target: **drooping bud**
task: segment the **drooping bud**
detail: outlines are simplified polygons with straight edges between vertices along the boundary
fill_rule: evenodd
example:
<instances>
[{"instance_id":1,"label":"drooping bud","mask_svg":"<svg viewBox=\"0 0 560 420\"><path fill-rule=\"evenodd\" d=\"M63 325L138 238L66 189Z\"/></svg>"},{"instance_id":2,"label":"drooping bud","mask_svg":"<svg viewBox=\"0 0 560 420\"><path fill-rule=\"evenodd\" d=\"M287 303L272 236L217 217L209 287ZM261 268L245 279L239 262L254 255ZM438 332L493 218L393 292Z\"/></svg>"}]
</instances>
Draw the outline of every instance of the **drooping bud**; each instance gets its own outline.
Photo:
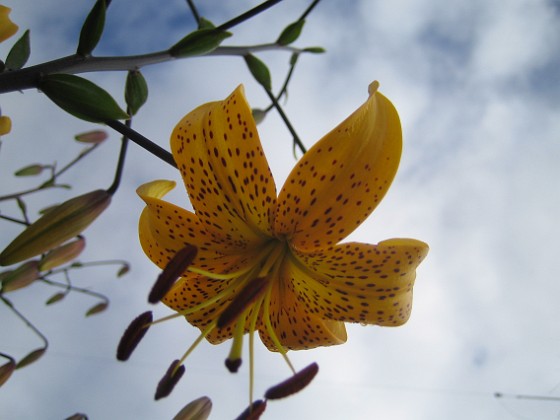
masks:
<instances>
[{"instance_id":1,"label":"drooping bud","mask_svg":"<svg viewBox=\"0 0 560 420\"><path fill-rule=\"evenodd\" d=\"M63 292L57 292L48 299L47 300L45 303L46 305L50 305L60 301L65 298L67 293Z\"/></svg>"},{"instance_id":2,"label":"drooping bud","mask_svg":"<svg viewBox=\"0 0 560 420\"><path fill-rule=\"evenodd\" d=\"M28 227L5 248L0 255L0 265L10 265L35 256L50 250L81 233L107 208L111 200L111 195L103 190L97 190L92 192L73 198L53 208Z\"/></svg>"},{"instance_id":3,"label":"drooping bud","mask_svg":"<svg viewBox=\"0 0 560 420\"><path fill-rule=\"evenodd\" d=\"M40 164L31 164L20 169L15 172L14 175L18 177L29 176L33 176L41 174L45 168L45 166Z\"/></svg>"},{"instance_id":4,"label":"drooping bud","mask_svg":"<svg viewBox=\"0 0 560 420\"><path fill-rule=\"evenodd\" d=\"M130 267L129 264L123 264L120 268L117 273L117 277L121 277L128 273L130 271Z\"/></svg>"},{"instance_id":5,"label":"drooping bud","mask_svg":"<svg viewBox=\"0 0 560 420\"><path fill-rule=\"evenodd\" d=\"M106 300L97 304L91 307L86 311L85 316L87 317L100 313L104 311L108 308L109 304Z\"/></svg>"},{"instance_id":6,"label":"drooping bud","mask_svg":"<svg viewBox=\"0 0 560 420\"><path fill-rule=\"evenodd\" d=\"M14 270L11 270L0 273L0 281L2 294L3 293L9 292L26 287L39 278L40 274L38 269L39 265L38 261L35 260L24 263Z\"/></svg>"},{"instance_id":7,"label":"drooping bud","mask_svg":"<svg viewBox=\"0 0 560 420\"><path fill-rule=\"evenodd\" d=\"M127 361L134 350L146 333L153 319L152 311L147 311L136 317L126 329L118 345L117 352L117 359L121 361Z\"/></svg>"},{"instance_id":8,"label":"drooping bud","mask_svg":"<svg viewBox=\"0 0 560 420\"><path fill-rule=\"evenodd\" d=\"M35 350L31 352L24 357L18 362L17 361L16 369L19 369L24 367L34 362L44 355L46 351L46 347L44 347Z\"/></svg>"},{"instance_id":9,"label":"drooping bud","mask_svg":"<svg viewBox=\"0 0 560 420\"><path fill-rule=\"evenodd\" d=\"M212 402L208 397L204 396L192 401L188 404L175 416L174 416L173 420L205 420L209 417L212 407Z\"/></svg>"},{"instance_id":10,"label":"drooping bud","mask_svg":"<svg viewBox=\"0 0 560 420\"><path fill-rule=\"evenodd\" d=\"M197 248L192 245L187 245L176 253L166 266L156 281L150 292L148 299L148 303L157 303L165 296L179 277L183 274L186 269L192 262L196 256L197 252Z\"/></svg>"},{"instance_id":11,"label":"drooping bud","mask_svg":"<svg viewBox=\"0 0 560 420\"><path fill-rule=\"evenodd\" d=\"M266 401L262 400L257 400L244 410L235 420L255 420L259 419L261 415L262 415L266 408Z\"/></svg>"},{"instance_id":12,"label":"drooping bud","mask_svg":"<svg viewBox=\"0 0 560 420\"><path fill-rule=\"evenodd\" d=\"M171 364L167 371L158 384L155 395L155 401L165 397L169 395L175 386L184 374L185 370L184 365L179 365L180 361L175 359Z\"/></svg>"},{"instance_id":13,"label":"drooping bud","mask_svg":"<svg viewBox=\"0 0 560 420\"><path fill-rule=\"evenodd\" d=\"M243 312L246 309L260 297L265 291L266 287L268 284L267 278L258 277L249 281L240 292L236 295L232 301L219 316L217 322L217 327L222 328L228 325L237 319Z\"/></svg>"},{"instance_id":14,"label":"drooping bud","mask_svg":"<svg viewBox=\"0 0 560 420\"><path fill-rule=\"evenodd\" d=\"M71 261L78 257L85 248L85 238L79 236L79 238L64 245L58 247L48 252L41 260L39 266L39 270L43 272L47 271Z\"/></svg>"},{"instance_id":15,"label":"drooping bud","mask_svg":"<svg viewBox=\"0 0 560 420\"><path fill-rule=\"evenodd\" d=\"M75 135L75 140L82 143L97 144L101 143L107 139L109 135L105 131L101 130L94 130Z\"/></svg>"},{"instance_id":16,"label":"drooping bud","mask_svg":"<svg viewBox=\"0 0 560 420\"><path fill-rule=\"evenodd\" d=\"M284 398L298 392L307 386L312 380L318 372L318 363L313 363L298 372L288 379L275 386L268 389L265 394L265 398L270 400Z\"/></svg>"},{"instance_id":17,"label":"drooping bud","mask_svg":"<svg viewBox=\"0 0 560 420\"><path fill-rule=\"evenodd\" d=\"M10 360L6 363L1 366L0 367L0 387L8 380L16 368L16 364L14 359L10 358Z\"/></svg>"}]
</instances>

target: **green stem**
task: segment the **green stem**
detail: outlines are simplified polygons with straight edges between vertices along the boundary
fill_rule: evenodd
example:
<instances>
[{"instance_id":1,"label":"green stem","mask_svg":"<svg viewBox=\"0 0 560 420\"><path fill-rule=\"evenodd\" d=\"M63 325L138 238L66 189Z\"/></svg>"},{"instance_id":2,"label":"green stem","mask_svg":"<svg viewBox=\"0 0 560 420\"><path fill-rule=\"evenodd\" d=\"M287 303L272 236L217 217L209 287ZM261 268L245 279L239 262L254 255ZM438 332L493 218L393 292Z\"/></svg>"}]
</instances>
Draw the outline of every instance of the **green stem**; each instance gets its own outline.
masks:
<instances>
[{"instance_id":1,"label":"green stem","mask_svg":"<svg viewBox=\"0 0 560 420\"><path fill-rule=\"evenodd\" d=\"M282 119L284 123L292 135L294 143L295 143L303 154L305 154L307 150L299 138L299 137L295 131L288 118L279 104L273 93L269 90L265 88L265 91L269 97L269 98L278 112Z\"/></svg>"},{"instance_id":2,"label":"green stem","mask_svg":"<svg viewBox=\"0 0 560 420\"><path fill-rule=\"evenodd\" d=\"M22 313L18 311L10 301L4 297L5 296L0 295L0 299L9 307L12 312L40 337L44 344L44 349L47 349L49 343L46 337L27 319Z\"/></svg>"},{"instance_id":3,"label":"green stem","mask_svg":"<svg viewBox=\"0 0 560 420\"><path fill-rule=\"evenodd\" d=\"M107 189L107 192L112 195L116 192L120 184L121 179L124 166L125 159L127 151L128 141L128 136L123 136L121 140L121 147L118 160L114 178L112 185ZM131 119L128 119L125 124L129 129L131 126Z\"/></svg>"}]
</instances>

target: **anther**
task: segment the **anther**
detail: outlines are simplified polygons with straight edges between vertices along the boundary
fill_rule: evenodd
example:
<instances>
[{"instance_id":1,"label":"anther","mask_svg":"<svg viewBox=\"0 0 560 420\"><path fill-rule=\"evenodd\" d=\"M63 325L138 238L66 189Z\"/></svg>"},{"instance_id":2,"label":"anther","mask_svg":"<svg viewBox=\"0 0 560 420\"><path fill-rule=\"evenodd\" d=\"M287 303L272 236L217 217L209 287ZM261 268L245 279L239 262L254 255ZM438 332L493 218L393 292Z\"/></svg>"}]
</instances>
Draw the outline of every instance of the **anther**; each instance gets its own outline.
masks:
<instances>
[{"instance_id":1,"label":"anther","mask_svg":"<svg viewBox=\"0 0 560 420\"><path fill-rule=\"evenodd\" d=\"M158 384L155 395L155 400L160 399L169 395L175 386L184 374L185 370L184 364L179 366L180 360L174 360L171 364L167 371Z\"/></svg>"},{"instance_id":2,"label":"anther","mask_svg":"<svg viewBox=\"0 0 560 420\"><path fill-rule=\"evenodd\" d=\"M262 400L257 400L244 410L235 420L255 420L259 419L261 415L262 415L266 408L266 401Z\"/></svg>"},{"instance_id":3,"label":"anther","mask_svg":"<svg viewBox=\"0 0 560 420\"><path fill-rule=\"evenodd\" d=\"M217 327L222 328L228 325L234 321L253 303L264 293L265 287L268 283L267 278L258 277L248 282L245 286L219 316L217 320Z\"/></svg>"},{"instance_id":4,"label":"anther","mask_svg":"<svg viewBox=\"0 0 560 420\"><path fill-rule=\"evenodd\" d=\"M117 359L121 361L127 361L134 350L146 333L153 319L151 311L147 311L135 318L127 328L121 338L117 348Z\"/></svg>"},{"instance_id":5,"label":"anther","mask_svg":"<svg viewBox=\"0 0 560 420\"><path fill-rule=\"evenodd\" d=\"M318 372L318 363L312 363L312 364L303 369L295 374L290 378L284 381L279 384L268 389L265 394L265 398L271 400L283 398L289 396L298 392L307 386L312 380Z\"/></svg>"},{"instance_id":6,"label":"anther","mask_svg":"<svg viewBox=\"0 0 560 420\"><path fill-rule=\"evenodd\" d=\"M183 274L186 269L192 262L196 256L198 248L192 245L187 245L176 253L163 270L156 281L150 292L148 299L148 303L157 303L165 296L179 277Z\"/></svg>"}]
</instances>

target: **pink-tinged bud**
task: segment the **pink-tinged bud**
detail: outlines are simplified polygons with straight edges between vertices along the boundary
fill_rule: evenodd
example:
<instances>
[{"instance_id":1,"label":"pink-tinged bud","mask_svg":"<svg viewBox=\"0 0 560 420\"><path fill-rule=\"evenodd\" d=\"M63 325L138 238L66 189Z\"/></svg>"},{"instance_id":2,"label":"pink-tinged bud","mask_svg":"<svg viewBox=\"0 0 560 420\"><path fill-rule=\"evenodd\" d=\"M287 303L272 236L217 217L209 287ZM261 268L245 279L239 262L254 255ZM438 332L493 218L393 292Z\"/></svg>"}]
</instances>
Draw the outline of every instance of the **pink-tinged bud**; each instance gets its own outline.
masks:
<instances>
[{"instance_id":1,"label":"pink-tinged bud","mask_svg":"<svg viewBox=\"0 0 560 420\"><path fill-rule=\"evenodd\" d=\"M205 420L209 417L212 407L212 402L208 397L204 396L192 401L183 408L172 420Z\"/></svg>"},{"instance_id":2,"label":"pink-tinged bud","mask_svg":"<svg viewBox=\"0 0 560 420\"><path fill-rule=\"evenodd\" d=\"M85 238L79 237L78 239L56 248L48 252L41 260L39 266L39 270L42 272L47 271L64 264L68 263L76 258L81 254L85 247Z\"/></svg>"},{"instance_id":3,"label":"pink-tinged bud","mask_svg":"<svg viewBox=\"0 0 560 420\"><path fill-rule=\"evenodd\" d=\"M155 397L155 401L165 397L169 395L175 386L181 378L185 372L185 368L184 365L179 365L180 361L175 359L171 364L166 373L159 382L156 390Z\"/></svg>"},{"instance_id":4,"label":"pink-tinged bud","mask_svg":"<svg viewBox=\"0 0 560 420\"><path fill-rule=\"evenodd\" d=\"M68 240L82 233L110 204L111 196L107 191L97 190L92 192L73 198L53 208L28 227L5 248L0 255L0 265L10 265L49 251Z\"/></svg>"},{"instance_id":5,"label":"pink-tinged bud","mask_svg":"<svg viewBox=\"0 0 560 420\"><path fill-rule=\"evenodd\" d=\"M298 372L290 378L284 381L279 384L268 389L265 394L265 398L270 400L284 398L298 392L307 386L312 380L318 372L318 364L313 362L312 364Z\"/></svg>"},{"instance_id":6,"label":"pink-tinged bud","mask_svg":"<svg viewBox=\"0 0 560 420\"><path fill-rule=\"evenodd\" d=\"M33 260L20 265L18 268L0 273L0 281L2 293L11 292L28 286L38 279L40 275L38 267L39 267L38 261Z\"/></svg>"},{"instance_id":7,"label":"pink-tinged bud","mask_svg":"<svg viewBox=\"0 0 560 420\"><path fill-rule=\"evenodd\" d=\"M268 282L267 278L262 278L258 277L249 281L240 292L236 295L232 301L219 316L217 320L217 327L222 328L228 325L234 321L252 304L264 293Z\"/></svg>"},{"instance_id":8,"label":"pink-tinged bud","mask_svg":"<svg viewBox=\"0 0 560 420\"><path fill-rule=\"evenodd\" d=\"M117 359L121 361L126 361L131 355L134 350L146 333L153 320L153 316L151 311L147 311L136 317L126 329L118 345L117 352Z\"/></svg>"},{"instance_id":9,"label":"pink-tinged bud","mask_svg":"<svg viewBox=\"0 0 560 420\"><path fill-rule=\"evenodd\" d=\"M0 387L8 380L16 368L16 364L14 360L12 359L5 363L4 365L0 366Z\"/></svg>"},{"instance_id":10,"label":"pink-tinged bud","mask_svg":"<svg viewBox=\"0 0 560 420\"><path fill-rule=\"evenodd\" d=\"M97 144L101 143L107 139L109 135L105 131L101 130L95 130L77 134L74 139L79 142L93 144Z\"/></svg>"},{"instance_id":11,"label":"pink-tinged bud","mask_svg":"<svg viewBox=\"0 0 560 420\"><path fill-rule=\"evenodd\" d=\"M50 305L60 301L66 297L66 293L64 292L58 292L51 296L45 303L46 305Z\"/></svg>"},{"instance_id":12,"label":"pink-tinged bud","mask_svg":"<svg viewBox=\"0 0 560 420\"><path fill-rule=\"evenodd\" d=\"M234 420L256 420L260 418L266 408L266 401L258 400L254 402Z\"/></svg>"},{"instance_id":13,"label":"pink-tinged bud","mask_svg":"<svg viewBox=\"0 0 560 420\"><path fill-rule=\"evenodd\" d=\"M156 281L150 292L148 299L148 303L157 303L166 295L176 281L185 271L195 258L197 253L197 248L191 245L187 245L176 253L166 266Z\"/></svg>"},{"instance_id":14,"label":"pink-tinged bud","mask_svg":"<svg viewBox=\"0 0 560 420\"><path fill-rule=\"evenodd\" d=\"M93 306L86 311L85 316L87 317L100 313L104 311L108 308L109 304L109 303L105 301L106 302L101 302Z\"/></svg>"}]
</instances>

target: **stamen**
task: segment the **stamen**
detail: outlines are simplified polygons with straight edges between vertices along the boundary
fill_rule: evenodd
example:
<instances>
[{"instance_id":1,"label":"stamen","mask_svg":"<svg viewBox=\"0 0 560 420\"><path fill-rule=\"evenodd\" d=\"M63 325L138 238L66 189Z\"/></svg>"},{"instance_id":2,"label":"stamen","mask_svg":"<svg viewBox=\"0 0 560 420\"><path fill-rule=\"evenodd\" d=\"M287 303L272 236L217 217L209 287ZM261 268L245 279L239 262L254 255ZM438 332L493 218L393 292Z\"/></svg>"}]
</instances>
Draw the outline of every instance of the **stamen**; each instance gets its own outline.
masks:
<instances>
[{"instance_id":1,"label":"stamen","mask_svg":"<svg viewBox=\"0 0 560 420\"><path fill-rule=\"evenodd\" d=\"M176 253L163 270L159 276L150 292L148 299L148 303L157 303L166 295L176 281L185 271L197 255L197 248L192 245L187 245Z\"/></svg>"},{"instance_id":2,"label":"stamen","mask_svg":"<svg viewBox=\"0 0 560 420\"><path fill-rule=\"evenodd\" d=\"M244 330L246 319L246 313L244 316L239 319L235 327L235 331L233 336L232 345L228 357L225 361L225 365L231 373L236 373L241 365L242 363L242 357L241 359Z\"/></svg>"},{"instance_id":3,"label":"stamen","mask_svg":"<svg viewBox=\"0 0 560 420\"><path fill-rule=\"evenodd\" d=\"M269 283L268 279L266 278L257 277L249 281L244 287L224 310L217 319L217 327L222 328L228 325L234 321L252 304L264 293L266 287Z\"/></svg>"},{"instance_id":4,"label":"stamen","mask_svg":"<svg viewBox=\"0 0 560 420\"><path fill-rule=\"evenodd\" d=\"M170 366L167 371L158 384L155 395L155 400L160 399L169 395L173 389L185 372L185 368L179 360L174 360Z\"/></svg>"},{"instance_id":5,"label":"stamen","mask_svg":"<svg viewBox=\"0 0 560 420\"><path fill-rule=\"evenodd\" d=\"M131 355L134 350L146 333L153 319L151 311L147 311L135 318L127 328L121 338L117 348L117 359L121 361L126 361Z\"/></svg>"},{"instance_id":6,"label":"stamen","mask_svg":"<svg viewBox=\"0 0 560 420\"><path fill-rule=\"evenodd\" d=\"M203 339L216 327L216 322L214 321L209 324L202 332L199 336L191 345L185 353L180 359L180 363L183 363L186 359Z\"/></svg>"},{"instance_id":7,"label":"stamen","mask_svg":"<svg viewBox=\"0 0 560 420\"><path fill-rule=\"evenodd\" d=\"M281 383L268 389L265 394L265 398L270 400L284 398L298 392L307 386L318 373L318 367L317 363L313 363L308 366Z\"/></svg>"},{"instance_id":8,"label":"stamen","mask_svg":"<svg viewBox=\"0 0 560 420\"><path fill-rule=\"evenodd\" d=\"M262 400L257 400L249 405L235 420L255 420L259 419L261 415L262 415L266 408L266 401Z\"/></svg>"},{"instance_id":9,"label":"stamen","mask_svg":"<svg viewBox=\"0 0 560 420\"><path fill-rule=\"evenodd\" d=\"M263 302L262 298L254 307L254 311L250 322L249 331L249 357L250 361L249 366L249 403L253 402L254 380L254 334L258 317Z\"/></svg>"}]
</instances>

